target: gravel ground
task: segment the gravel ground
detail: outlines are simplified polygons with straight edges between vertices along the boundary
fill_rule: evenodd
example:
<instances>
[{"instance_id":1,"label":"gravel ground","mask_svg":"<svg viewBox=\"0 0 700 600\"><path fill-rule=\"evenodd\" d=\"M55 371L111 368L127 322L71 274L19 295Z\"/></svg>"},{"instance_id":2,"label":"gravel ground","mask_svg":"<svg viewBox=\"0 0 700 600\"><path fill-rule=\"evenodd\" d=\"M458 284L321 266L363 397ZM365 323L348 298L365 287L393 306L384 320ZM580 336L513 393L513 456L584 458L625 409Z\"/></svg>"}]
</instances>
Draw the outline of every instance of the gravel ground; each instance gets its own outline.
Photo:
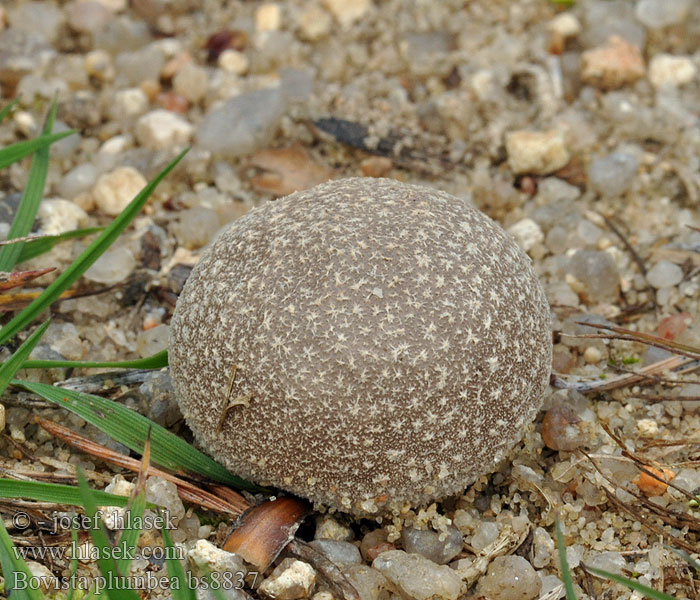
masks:
<instances>
[{"instance_id":1,"label":"gravel ground","mask_svg":"<svg viewBox=\"0 0 700 600\"><path fill-rule=\"evenodd\" d=\"M507 461L456 498L390 519L351 521L340 515L320 517L305 535L342 568L363 599L484 597L507 600L563 597L553 538L555 513L559 510L580 597L630 597L629 592L584 574L582 563L621 573L680 597L696 597L697 577L664 544L695 548L700 530L699 513L678 490L640 474L633 458L673 474L676 486L694 493L700 488L699 387L689 362L683 372L614 384L622 373L668 358L668 352L629 341L574 336L596 333L578 322L619 326L700 347L698 202L700 193L700 4L695 0L580 0L569 6L541 0L373 0L292 0L285 2L162 0L76 0L56 3L9 0L0 5L0 92L4 102L19 94L21 107L0 126L0 145L36 135L50 99L59 98L57 130L76 127L80 133L55 144L37 230L49 234L108 222L183 146L193 145L182 166L164 182L136 224L83 278L86 291L116 286L104 294L63 301L34 358L110 360L147 356L165 347L174 302L201 248L225 225L257 204L337 176L384 176L438 188L469 200L505 227L531 257L551 303L555 334L554 379L539 417ZM92 472L93 484L128 494L129 486L113 469L67 449L31 422L31 413L51 417L111 447L124 450L78 418L50 409L33 407L24 396L8 395L0 451L3 470L71 475L78 464ZM229 572L242 568L239 560L216 549L229 525L184 508L170 483L151 477L148 493L183 519L172 536L188 550L191 561ZM285 558L253 595L331 600L323 579L309 564ZM186 436L165 374L121 389L126 403ZM5 235L29 172L25 162L0 172L0 234ZM76 240L28 263L28 268L65 267L85 245ZM28 377L50 382L85 373L56 370L27 373ZM142 559L135 567L165 574L165 570ZM58 576L67 564L48 564Z\"/></svg>"}]
</instances>

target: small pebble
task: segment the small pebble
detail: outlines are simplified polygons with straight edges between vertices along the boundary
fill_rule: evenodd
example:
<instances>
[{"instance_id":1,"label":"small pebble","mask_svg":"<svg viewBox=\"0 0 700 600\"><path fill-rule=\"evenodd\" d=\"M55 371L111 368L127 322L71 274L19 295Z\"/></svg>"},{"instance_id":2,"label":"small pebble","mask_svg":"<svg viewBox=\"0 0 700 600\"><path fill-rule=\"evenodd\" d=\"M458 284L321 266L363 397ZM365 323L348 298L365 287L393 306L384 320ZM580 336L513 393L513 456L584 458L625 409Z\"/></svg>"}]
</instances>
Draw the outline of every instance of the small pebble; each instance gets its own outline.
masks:
<instances>
[{"instance_id":1,"label":"small pebble","mask_svg":"<svg viewBox=\"0 0 700 600\"><path fill-rule=\"evenodd\" d=\"M550 32L558 34L564 39L574 37L580 33L582 28L581 24L577 17L571 12L566 11L557 15L547 24L547 28Z\"/></svg>"},{"instance_id":2,"label":"small pebble","mask_svg":"<svg viewBox=\"0 0 700 600\"><path fill-rule=\"evenodd\" d=\"M119 248L110 249L101 255L93 265L85 272L84 277L90 281L107 285L112 285L120 282L126 280L133 271L136 266L136 261L130 250L124 247L117 247Z\"/></svg>"},{"instance_id":3,"label":"small pebble","mask_svg":"<svg viewBox=\"0 0 700 600\"><path fill-rule=\"evenodd\" d=\"M543 568L549 565L553 560L557 553L555 543L547 530L541 527L537 527L533 532L532 551L532 557L531 565L537 569Z\"/></svg>"},{"instance_id":4,"label":"small pebble","mask_svg":"<svg viewBox=\"0 0 700 600\"><path fill-rule=\"evenodd\" d=\"M57 186L58 192L66 198L71 200L80 194L89 190L96 182L98 175L98 171L94 165L86 162L77 166L66 173L59 182Z\"/></svg>"},{"instance_id":5,"label":"small pebble","mask_svg":"<svg viewBox=\"0 0 700 600\"><path fill-rule=\"evenodd\" d=\"M447 564L463 550L463 540L462 535L456 527L450 525L445 532L436 532L431 530L408 527L403 528L401 538L404 550L411 554L419 554L437 564Z\"/></svg>"},{"instance_id":6,"label":"small pebble","mask_svg":"<svg viewBox=\"0 0 700 600\"><path fill-rule=\"evenodd\" d=\"M586 564L588 566L614 573L622 576L627 568L627 563L624 557L619 552L607 551L605 552L594 553L587 557Z\"/></svg>"},{"instance_id":7,"label":"small pebble","mask_svg":"<svg viewBox=\"0 0 700 600\"><path fill-rule=\"evenodd\" d=\"M545 237L543 232L539 225L533 219L526 218L519 221L507 229L507 232L514 237L519 246L526 252L532 249L534 246L543 242Z\"/></svg>"},{"instance_id":8,"label":"small pebble","mask_svg":"<svg viewBox=\"0 0 700 600\"><path fill-rule=\"evenodd\" d=\"M225 71L237 75L243 75L249 70L249 58L243 53L233 49L226 49L218 56L218 66Z\"/></svg>"},{"instance_id":9,"label":"small pebble","mask_svg":"<svg viewBox=\"0 0 700 600\"><path fill-rule=\"evenodd\" d=\"M196 139L201 148L225 158L231 158L253 152L270 140L286 108L286 104L279 88L270 88L242 94L233 98L206 116L197 128Z\"/></svg>"},{"instance_id":10,"label":"small pebble","mask_svg":"<svg viewBox=\"0 0 700 600\"><path fill-rule=\"evenodd\" d=\"M691 314L687 312L680 312L669 316L661 320L657 329L658 335L663 338L669 340L674 340L684 332L693 321Z\"/></svg>"},{"instance_id":11,"label":"small pebble","mask_svg":"<svg viewBox=\"0 0 700 600\"><path fill-rule=\"evenodd\" d=\"M75 31L87 33L93 33L104 27L113 16L112 12L98 2L87 0L75 0L65 5L64 9L68 25Z\"/></svg>"},{"instance_id":12,"label":"small pebble","mask_svg":"<svg viewBox=\"0 0 700 600\"><path fill-rule=\"evenodd\" d=\"M372 6L372 0L323 0L324 5L340 24L345 29L366 15Z\"/></svg>"},{"instance_id":13,"label":"small pebble","mask_svg":"<svg viewBox=\"0 0 700 600\"><path fill-rule=\"evenodd\" d=\"M614 34L605 45L585 51L581 56L581 66L580 73L583 81L604 90L612 90L633 83L645 75L645 64L639 47Z\"/></svg>"},{"instance_id":14,"label":"small pebble","mask_svg":"<svg viewBox=\"0 0 700 600\"><path fill-rule=\"evenodd\" d=\"M332 28L332 18L328 12L318 5L312 4L303 8L299 14L297 22L300 32L300 36L303 40L314 42L322 39L328 36Z\"/></svg>"},{"instance_id":15,"label":"small pebble","mask_svg":"<svg viewBox=\"0 0 700 600\"><path fill-rule=\"evenodd\" d=\"M542 425L542 437L545 444L548 448L559 451L572 451L578 448L583 444L584 440L579 424L580 420L571 407L566 405L558 404L547 411L544 417Z\"/></svg>"},{"instance_id":16,"label":"small pebble","mask_svg":"<svg viewBox=\"0 0 700 600\"><path fill-rule=\"evenodd\" d=\"M258 589L259 593L266 597L277 600L295 600L308 597L313 589L316 579L316 572L309 564L292 558L285 558L261 584Z\"/></svg>"},{"instance_id":17,"label":"small pebble","mask_svg":"<svg viewBox=\"0 0 700 600\"><path fill-rule=\"evenodd\" d=\"M462 581L458 574L452 569L445 565L438 565L418 554L409 554L401 550L392 550L380 554L373 562L372 567L382 573L398 592L401 596L410 600L457 600L460 594Z\"/></svg>"},{"instance_id":18,"label":"small pebble","mask_svg":"<svg viewBox=\"0 0 700 600\"><path fill-rule=\"evenodd\" d=\"M632 185L637 176L638 162L634 155L623 152L614 152L606 156L594 159L589 167L588 171L589 185L604 197L612 197L624 194Z\"/></svg>"},{"instance_id":19,"label":"small pebble","mask_svg":"<svg viewBox=\"0 0 700 600\"><path fill-rule=\"evenodd\" d=\"M178 494L177 486L172 482L164 479L158 476L152 476L147 479L145 487L146 495L147 500L164 508L167 512L169 517L172 518L175 525L185 516L185 508Z\"/></svg>"},{"instance_id":20,"label":"small pebble","mask_svg":"<svg viewBox=\"0 0 700 600\"><path fill-rule=\"evenodd\" d=\"M11 27L19 31L38 33L50 41L54 41L58 36L59 30L65 19L63 11L53 3L34 1L23 1L8 9L7 13L7 17Z\"/></svg>"},{"instance_id":21,"label":"small pebble","mask_svg":"<svg viewBox=\"0 0 700 600\"><path fill-rule=\"evenodd\" d=\"M354 536L352 529L346 525L342 524L329 515L320 515L316 521L316 528L314 534L314 540L325 539L345 541L353 540Z\"/></svg>"},{"instance_id":22,"label":"small pebble","mask_svg":"<svg viewBox=\"0 0 700 600\"><path fill-rule=\"evenodd\" d=\"M596 364L602 360L603 355L600 349L596 347L592 346L587 348L584 352L584 360L589 364Z\"/></svg>"},{"instance_id":23,"label":"small pebble","mask_svg":"<svg viewBox=\"0 0 700 600\"><path fill-rule=\"evenodd\" d=\"M113 81L115 75L115 70L113 61L111 55L102 49L96 49L86 53L84 60L84 69L87 75L103 82Z\"/></svg>"},{"instance_id":24,"label":"small pebble","mask_svg":"<svg viewBox=\"0 0 700 600\"><path fill-rule=\"evenodd\" d=\"M487 573L478 582L478 593L491 599L506 600L532 600L539 595L541 588L541 581L534 569L528 561L522 557L514 555L496 557L489 565Z\"/></svg>"},{"instance_id":25,"label":"small pebble","mask_svg":"<svg viewBox=\"0 0 700 600\"><path fill-rule=\"evenodd\" d=\"M633 480L641 492L648 497L655 497L662 496L667 491L668 487L667 483L659 480L646 473L640 472ZM672 470L667 468L657 468L646 466L646 470L666 481L670 481L674 479L676 473Z\"/></svg>"},{"instance_id":26,"label":"small pebble","mask_svg":"<svg viewBox=\"0 0 700 600\"><path fill-rule=\"evenodd\" d=\"M384 177L390 172L393 167L393 162L389 157L377 156L371 156L362 160L360 167L363 175L370 177Z\"/></svg>"},{"instance_id":27,"label":"small pebble","mask_svg":"<svg viewBox=\"0 0 700 600\"><path fill-rule=\"evenodd\" d=\"M648 271L646 276L648 283L656 289L672 287L681 282L683 277L683 270L676 264L666 260L662 260L657 263Z\"/></svg>"},{"instance_id":28,"label":"small pebble","mask_svg":"<svg viewBox=\"0 0 700 600\"><path fill-rule=\"evenodd\" d=\"M138 50L121 52L116 56L115 63L117 75L119 80L124 82L128 85L137 86L144 81L149 80L158 80L164 64L165 58L162 52L156 47L149 45Z\"/></svg>"},{"instance_id":29,"label":"small pebble","mask_svg":"<svg viewBox=\"0 0 700 600\"><path fill-rule=\"evenodd\" d=\"M693 0L674 0L670 2L666 0L638 0L635 9L636 16L644 25L651 29L657 29L680 23L685 19L693 4Z\"/></svg>"},{"instance_id":30,"label":"small pebble","mask_svg":"<svg viewBox=\"0 0 700 600\"><path fill-rule=\"evenodd\" d=\"M691 58L684 56L678 56L667 54L657 54L650 60L648 77L653 86L657 88L666 86L671 87L678 87L692 82L697 77L697 69Z\"/></svg>"},{"instance_id":31,"label":"small pebble","mask_svg":"<svg viewBox=\"0 0 700 600\"><path fill-rule=\"evenodd\" d=\"M571 258L569 262L569 271L582 286L582 290L574 290L594 303L608 301L613 301L618 296L620 280L619 272L612 256L607 252L591 250L578 250Z\"/></svg>"},{"instance_id":32,"label":"small pebble","mask_svg":"<svg viewBox=\"0 0 700 600\"><path fill-rule=\"evenodd\" d=\"M41 223L41 234L54 235L77 229L85 225L87 218L87 214L82 208L70 201L62 199L44 199L39 205L37 216Z\"/></svg>"},{"instance_id":33,"label":"small pebble","mask_svg":"<svg viewBox=\"0 0 700 600\"><path fill-rule=\"evenodd\" d=\"M497 524L491 521L482 521L477 527L470 541L470 546L479 553L498 539L499 529Z\"/></svg>"},{"instance_id":34,"label":"small pebble","mask_svg":"<svg viewBox=\"0 0 700 600\"><path fill-rule=\"evenodd\" d=\"M387 595L389 588L389 583L385 577L378 571L366 565L356 565L343 570L343 574L358 593L360 600L383 600Z\"/></svg>"},{"instance_id":35,"label":"small pebble","mask_svg":"<svg viewBox=\"0 0 700 600\"><path fill-rule=\"evenodd\" d=\"M202 247L211 241L219 229L220 223L218 215L214 210L204 207L198 206L186 210L182 212L178 221L172 224L171 229L176 238L180 244L190 249L194 249Z\"/></svg>"},{"instance_id":36,"label":"small pebble","mask_svg":"<svg viewBox=\"0 0 700 600\"><path fill-rule=\"evenodd\" d=\"M238 555L222 550L206 540L200 538L188 552L188 557L197 567L209 570L209 571L223 574L228 573L246 573L247 571L242 559Z\"/></svg>"},{"instance_id":37,"label":"small pebble","mask_svg":"<svg viewBox=\"0 0 700 600\"><path fill-rule=\"evenodd\" d=\"M359 549L354 545L345 541L324 539L320 539L309 542L310 545L317 550L337 566L342 569L355 565L361 564L362 560Z\"/></svg>"},{"instance_id":38,"label":"small pebble","mask_svg":"<svg viewBox=\"0 0 700 600\"><path fill-rule=\"evenodd\" d=\"M131 167L120 167L99 177L92 191L98 209L105 214L115 216L121 213L131 201L143 188L147 183L146 179L135 169Z\"/></svg>"},{"instance_id":39,"label":"small pebble","mask_svg":"<svg viewBox=\"0 0 700 600\"><path fill-rule=\"evenodd\" d=\"M362 555L365 560L373 561L377 556L383 552L396 549L394 545L388 542L388 535L385 529L377 529L367 533L362 539L360 546L360 550Z\"/></svg>"},{"instance_id":40,"label":"small pebble","mask_svg":"<svg viewBox=\"0 0 700 600\"><path fill-rule=\"evenodd\" d=\"M5 406L2 404L0 404L0 432L3 432L5 427L6 422L6 418L5 414L6 414Z\"/></svg>"},{"instance_id":41,"label":"small pebble","mask_svg":"<svg viewBox=\"0 0 700 600\"><path fill-rule=\"evenodd\" d=\"M539 131L520 130L511 132L506 134L506 148L508 156L508 162L511 169L515 174L546 174L551 173L565 166L570 161L570 156L566 146L563 133L557 130Z\"/></svg>"},{"instance_id":42,"label":"small pebble","mask_svg":"<svg viewBox=\"0 0 700 600\"><path fill-rule=\"evenodd\" d=\"M135 130L136 138L142 146L154 150L163 150L181 146L188 143L194 131L194 127L183 118L167 110L157 109L142 116L137 122Z\"/></svg>"},{"instance_id":43,"label":"small pebble","mask_svg":"<svg viewBox=\"0 0 700 600\"><path fill-rule=\"evenodd\" d=\"M140 356L145 358L153 355L167 348L169 327L164 324L159 324L140 333L137 337L137 351Z\"/></svg>"},{"instance_id":44,"label":"small pebble","mask_svg":"<svg viewBox=\"0 0 700 600\"><path fill-rule=\"evenodd\" d=\"M256 31L263 32L276 31L280 29L282 17L280 6L275 3L266 3L258 7L255 13L255 25Z\"/></svg>"},{"instance_id":45,"label":"small pebble","mask_svg":"<svg viewBox=\"0 0 700 600\"><path fill-rule=\"evenodd\" d=\"M139 87L120 90L114 94L110 109L112 118L122 121L139 116L147 110L149 103L148 97Z\"/></svg>"},{"instance_id":46,"label":"small pebble","mask_svg":"<svg viewBox=\"0 0 700 600\"><path fill-rule=\"evenodd\" d=\"M206 94L208 89L208 75L205 69L193 63L188 63L178 70L173 79L173 87L174 91L188 99L190 102L195 103L202 99Z\"/></svg>"}]
</instances>

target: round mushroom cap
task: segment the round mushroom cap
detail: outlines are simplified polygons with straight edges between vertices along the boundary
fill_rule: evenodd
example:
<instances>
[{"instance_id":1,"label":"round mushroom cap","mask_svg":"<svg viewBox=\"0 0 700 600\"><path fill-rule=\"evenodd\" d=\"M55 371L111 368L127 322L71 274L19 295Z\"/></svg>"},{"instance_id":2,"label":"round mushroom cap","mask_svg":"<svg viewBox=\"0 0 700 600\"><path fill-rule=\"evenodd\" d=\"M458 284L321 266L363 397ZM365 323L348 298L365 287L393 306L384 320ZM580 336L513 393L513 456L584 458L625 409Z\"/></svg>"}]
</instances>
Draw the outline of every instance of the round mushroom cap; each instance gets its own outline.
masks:
<instances>
[{"instance_id":1,"label":"round mushroom cap","mask_svg":"<svg viewBox=\"0 0 700 600\"><path fill-rule=\"evenodd\" d=\"M202 447L233 472L249 480L272 485L336 509L361 515L394 510L459 493L479 476L493 471L536 415L550 374L552 348L549 306L527 256L497 224L463 200L442 192L386 179L354 178L332 181L257 208L235 222L204 252L181 293L172 321L169 353L172 377L182 412Z\"/></svg>"}]
</instances>

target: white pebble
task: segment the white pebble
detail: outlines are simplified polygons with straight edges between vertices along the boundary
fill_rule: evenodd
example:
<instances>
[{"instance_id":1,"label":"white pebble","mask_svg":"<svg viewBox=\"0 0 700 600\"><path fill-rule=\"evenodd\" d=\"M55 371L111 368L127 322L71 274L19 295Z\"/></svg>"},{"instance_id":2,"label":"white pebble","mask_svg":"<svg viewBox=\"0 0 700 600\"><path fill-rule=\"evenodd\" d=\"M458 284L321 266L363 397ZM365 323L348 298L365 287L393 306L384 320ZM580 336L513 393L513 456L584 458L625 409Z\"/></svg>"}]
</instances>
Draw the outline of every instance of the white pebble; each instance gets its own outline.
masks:
<instances>
[{"instance_id":1,"label":"white pebble","mask_svg":"<svg viewBox=\"0 0 700 600\"><path fill-rule=\"evenodd\" d=\"M324 5L344 28L348 27L366 15L369 11L372 5L371 0L323 0Z\"/></svg>"},{"instance_id":2,"label":"white pebble","mask_svg":"<svg viewBox=\"0 0 700 600\"><path fill-rule=\"evenodd\" d=\"M137 122L135 131L137 139L142 146L154 150L164 150L188 143L194 131L194 127L176 114L166 110L158 109L143 115Z\"/></svg>"},{"instance_id":3,"label":"white pebble","mask_svg":"<svg viewBox=\"0 0 700 600\"><path fill-rule=\"evenodd\" d=\"M293 558L285 558L273 571L271 575L262 582L258 590L263 595L276 600L294 600L308 597L313 589L316 579L316 571L308 564Z\"/></svg>"},{"instance_id":4,"label":"white pebble","mask_svg":"<svg viewBox=\"0 0 700 600\"><path fill-rule=\"evenodd\" d=\"M651 60L649 65L648 78L654 87L672 86L672 87L684 85L693 81L697 74L697 70L692 60L686 56L678 56L667 54L657 54Z\"/></svg>"},{"instance_id":5,"label":"white pebble","mask_svg":"<svg viewBox=\"0 0 700 600\"><path fill-rule=\"evenodd\" d=\"M324 10L319 6L311 4L303 9L299 15L297 22L301 36L304 40L311 41L317 41L325 37L330 33L332 26L332 19L328 12Z\"/></svg>"},{"instance_id":6,"label":"white pebble","mask_svg":"<svg viewBox=\"0 0 700 600\"><path fill-rule=\"evenodd\" d=\"M141 114L147 110L149 102L145 92L139 88L129 88L117 91L114 95L110 110L112 117L117 120L122 120L132 118Z\"/></svg>"},{"instance_id":7,"label":"white pebble","mask_svg":"<svg viewBox=\"0 0 700 600\"><path fill-rule=\"evenodd\" d=\"M233 49L228 49L221 53L218 59L218 66L224 71L238 75L243 75L248 71L249 65L249 58L243 53Z\"/></svg>"},{"instance_id":8,"label":"white pebble","mask_svg":"<svg viewBox=\"0 0 700 600\"><path fill-rule=\"evenodd\" d=\"M372 567L382 573L403 598L409 598L413 600L430 600L434 599L455 600L459 597L461 589L461 579L457 572L445 565L438 565L418 554L410 554L400 550L391 550L380 553L373 562Z\"/></svg>"},{"instance_id":9,"label":"white pebble","mask_svg":"<svg viewBox=\"0 0 700 600\"><path fill-rule=\"evenodd\" d=\"M477 591L484 596L500 600L531 600L537 597L541 589L541 582L535 570L525 558L514 555L496 557L490 564L486 575L479 580Z\"/></svg>"},{"instance_id":10,"label":"white pebble","mask_svg":"<svg viewBox=\"0 0 700 600\"><path fill-rule=\"evenodd\" d=\"M136 266L136 262L132 253L126 247L120 247L106 251L85 273L84 277L90 281L107 285L112 285L125 280L131 273Z\"/></svg>"},{"instance_id":11,"label":"white pebble","mask_svg":"<svg viewBox=\"0 0 700 600\"><path fill-rule=\"evenodd\" d=\"M257 8L255 15L255 29L260 32L271 31L276 31L280 29L281 23L281 11L279 5L274 3L266 3Z\"/></svg>"},{"instance_id":12,"label":"white pebble","mask_svg":"<svg viewBox=\"0 0 700 600\"><path fill-rule=\"evenodd\" d=\"M120 167L99 177L92 191L95 202L99 210L107 215L114 216L120 214L133 198L147 183L146 179L135 169L131 167Z\"/></svg>"},{"instance_id":13,"label":"white pebble","mask_svg":"<svg viewBox=\"0 0 700 600\"><path fill-rule=\"evenodd\" d=\"M538 224L532 219L526 218L519 221L507 229L510 235L514 237L516 241L525 252L531 250L535 245L544 242L544 234Z\"/></svg>"},{"instance_id":14,"label":"white pebble","mask_svg":"<svg viewBox=\"0 0 700 600\"><path fill-rule=\"evenodd\" d=\"M83 225L87 218L86 212L80 207L72 202L62 199L45 199L40 204L37 213L41 223L41 234L54 235L77 229Z\"/></svg>"},{"instance_id":15,"label":"white pebble","mask_svg":"<svg viewBox=\"0 0 700 600\"><path fill-rule=\"evenodd\" d=\"M547 28L550 32L555 33L564 38L574 37L580 33L582 29L581 23L573 13L569 12L562 12L556 16L547 24Z\"/></svg>"},{"instance_id":16,"label":"white pebble","mask_svg":"<svg viewBox=\"0 0 700 600\"><path fill-rule=\"evenodd\" d=\"M671 287L677 285L683 279L683 270L676 264L666 260L661 260L650 269L647 274L647 280L651 286L657 289Z\"/></svg>"},{"instance_id":17,"label":"white pebble","mask_svg":"<svg viewBox=\"0 0 700 600\"><path fill-rule=\"evenodd\" d=\"M556 130L540 131L521 130L506 133L506 146L508 157L508 162L512 171L517 174L527 173L536 174L546 174L554 172L569 163L570 156L566 146L563 132Z\"/></svg>"},{"instance_id":18,"label":"white pebble","mask_svg":"<svg viewBox=\"0 0 700 600\"><path fill-rule=\"evenodd\" d=\"M242 559L237 555L220 549L207 540L201 539L195 543L193 548L188 551L188 557L198 567L207 569L212 572L221 573L230 573L234 574L247 572L244 566Z\"/></svg>"},{"instance_id":19,"label":"white pebble","mask_svg":"<svg viewBox=\"0 0 700 600\"><path fill-rule=\"evenodd\" d=\"M638 420L636 426L638 431L640 435L648 437L651 436L655 436L659 431L658 424L655 419L646 418Z\"/></svg>"},{"instance_id":20,"label":"white pebble","mask_svg":"<svg viewBox=\"0 0 700 600\"><path fill-rule=\"evenodd\" d=\"M208 88L208 77L207 72L204 68L192 63L188 63L178 70L173 79L173 87L176 92L188 99L191 103L196 103L205 96Z\"/></svg>"},{"instance_id":21,"label":"white pebble","mask_svg":"<svg viewBox=\"0 0 700 600\"><path fill-rule=\"evenodd\" d=\"M589 364L595 364L599 362L602 358L602 353L600 349L596 347L592 346L587 348L584 352L584 360Z\"/></svg>"},{"instance_id":22,"label":"white pebble","mask_svg":"<svg viewBox=\"0 0 700 600\"><path fill-rule=\"evenodd\" d=\"M6 422L5 413L5 406L1 404L0 405L0 433L4 430Z\"/></svg>"}]
</instances>

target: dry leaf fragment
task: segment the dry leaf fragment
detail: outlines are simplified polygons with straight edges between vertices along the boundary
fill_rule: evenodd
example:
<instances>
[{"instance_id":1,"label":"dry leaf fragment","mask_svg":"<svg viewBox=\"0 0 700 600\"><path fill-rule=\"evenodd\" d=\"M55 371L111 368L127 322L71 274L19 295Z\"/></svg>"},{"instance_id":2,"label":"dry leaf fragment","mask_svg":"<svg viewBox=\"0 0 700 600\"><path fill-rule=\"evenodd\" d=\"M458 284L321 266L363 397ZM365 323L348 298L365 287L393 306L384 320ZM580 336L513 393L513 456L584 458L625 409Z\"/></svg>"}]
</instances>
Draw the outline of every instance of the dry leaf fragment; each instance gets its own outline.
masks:
<instances>
[{"instance_id":1,"label":"dry leaf fragment","mask_svg":"<svg viewBox=\"0 0 700 600\"><path fill-rule=\"evenodd\" d=\"M246 561L262 571L266 569L293 538L300 523L311 511L311 506L307 501L292 497L281 497L273 500L269 500L250 509L242 515L236 527L232 530L223 546L224 550L238 554Z\"/></svg>"},{"instance_id":2,"label":"dry leaf fragment","mask_svg":"<svg viewBox=\"0 0 700 600\"><path fill-rule=\"evenodd\" d=\"M55 270L55 267L38 270L10 272L0 272L0 291L9 289L20 286L27 282L31 281L45 274Z\"/></svg>"},{"instance_id":3,"label":"dry leaf fragment","mask_svg":"<svg viewBox=\"0 0 700 600\"><path fill-rule=\"evenodd\" d=\"M333 171L328 167L315 161L308 151L298 143L286 148L261 150L252 155L250 159L250 165L266 171L252 178L253 187L259 191L272 193L279 196L287 195L293 192L307 189L333 178Z\"/></svg>"}]
</instances>

